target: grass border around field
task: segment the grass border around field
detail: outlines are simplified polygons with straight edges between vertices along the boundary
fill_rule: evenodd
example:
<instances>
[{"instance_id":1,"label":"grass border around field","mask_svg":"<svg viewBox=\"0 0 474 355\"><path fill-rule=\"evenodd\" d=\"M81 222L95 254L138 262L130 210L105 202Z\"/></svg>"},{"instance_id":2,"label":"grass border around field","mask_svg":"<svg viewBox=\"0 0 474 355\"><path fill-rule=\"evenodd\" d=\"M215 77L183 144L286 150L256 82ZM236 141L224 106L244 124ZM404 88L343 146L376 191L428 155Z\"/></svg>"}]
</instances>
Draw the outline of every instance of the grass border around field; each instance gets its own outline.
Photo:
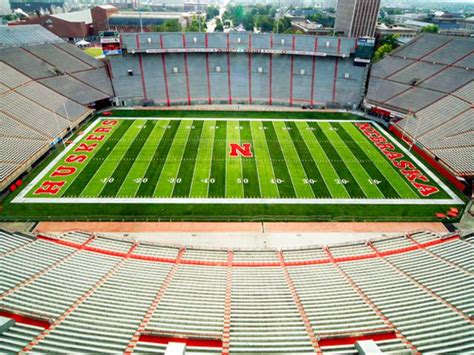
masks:
<instances>
[{"instance_id":1,"label":"grass border around field","mask_svg":"<svg viewBox=\"0 0 474 355\"><path fill-rule=\"evenodd\" d=\"M328 205L248 205L232 204L223 209L221 205L208 204L208 205L142 204L138 206L125 204L114 205L95 203L78 205L62 204L11 204L12 200L19 194L22 189L18 189L3 200L0 213L0 221L36 221L40 220L69 221L407 221L440 221L434 214L438 212L445 213L453 205L423 206L401 205ZM151 117L180 117L198 118L202 117L227 118L270 118L285 118L320 119L325 120L343 116L350 120L364 120L359 116L348 113L295 112L213 111L177 111L143 110L114 110L112 117L130 116ZM65 149L61 146L56 146L52 153L37 165L29 175L24 178L24 186L28 185L48 164ZM425 163L425 167L453 190L465 203L468 198L457 190L429 164ZM389 135L406 148L409 146L383 127L379 126L380 130ZM100 114L88 120L79 128L74 136L94 121ZM425 161L413 150L413 155L420 160ZM452 219L448 222L454 222L458 219ZM459 208L461 213L465 206Z\"/></svg>"}]
</instances>

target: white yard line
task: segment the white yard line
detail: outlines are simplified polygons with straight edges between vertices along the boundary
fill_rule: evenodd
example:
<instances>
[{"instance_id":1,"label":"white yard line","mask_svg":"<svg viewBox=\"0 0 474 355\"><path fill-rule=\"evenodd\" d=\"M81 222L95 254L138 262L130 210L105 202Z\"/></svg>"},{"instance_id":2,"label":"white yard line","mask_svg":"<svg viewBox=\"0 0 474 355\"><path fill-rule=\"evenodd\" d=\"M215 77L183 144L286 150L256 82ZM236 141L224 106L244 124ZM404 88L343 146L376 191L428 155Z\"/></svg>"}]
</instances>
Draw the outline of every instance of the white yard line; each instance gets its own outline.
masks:
<instances>
[{"instance_id":1,"label":"white yard line","mask_svg":"<svg viewBox=\"0 0 474 355\"><path fill-rule=\"evenodd\" d=\"M213 157L215 142L215 136L216 130L214 127L213 132L212 147L210 151L211 153L211 158L209 164L208 177L207 192L206 196L209 196L210 185L210 180L212 177L212 167ZM218 125L217 124L217 122L215 122L214 126Z\"/></svg>"},{"instance_id":2,"label":"white yard line","mask_svg":"<svg viewBox=\"0 0 474 355\"><path fill-rule=\"evenodd\" d=\"M257 120L262 122L287 121L296 122L300 121L313 122L355 122L370 123L372 122L367 120L363 120L323 119L308 119L300 118L302 119L282 118L254 118L250 117L242 118L210 118L176 117L115 117L115 119L122 120L136 120L140 119L145 120L169 120L171 121L175 120L179 121L190 120L197 120L208 121L212 120L219 121L252 121ZM109 117L102 117L99 119L112 119Z\"/></svg>"},{"instance_id":3,"label":"white yard line","mask_svg":"<svg viewBox=\"0 0 474 355\"><path fill-rule=\"evenodd\" d=\"M257 149L254 148L254 153L253 151L255 165L257 173L259 186L259 190L261 195L263 195L262 184L262 180L260 177L259 166L257 158ZM255 148L255 144L253 140L254 136L253 138L252 126L253 125L249 124L250 136L251 136L252 144ZM272 167L272 173L273 171L273 165ZM277 190L278 192L278 188L277 186Z\"/></svg>"}]
</instances>

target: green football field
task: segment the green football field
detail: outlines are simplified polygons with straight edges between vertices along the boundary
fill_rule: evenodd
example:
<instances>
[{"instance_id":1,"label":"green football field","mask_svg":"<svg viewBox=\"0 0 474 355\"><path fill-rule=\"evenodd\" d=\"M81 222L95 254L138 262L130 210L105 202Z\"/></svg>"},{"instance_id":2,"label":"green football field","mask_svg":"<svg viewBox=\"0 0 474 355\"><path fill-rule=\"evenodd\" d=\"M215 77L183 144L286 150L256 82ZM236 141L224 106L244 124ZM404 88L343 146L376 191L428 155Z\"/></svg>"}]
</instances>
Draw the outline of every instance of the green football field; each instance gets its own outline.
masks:
<instances>
[{"instance_id":1,"label":"green football field","mask_svg":"<svg viewBox=\"0 0 474 355\"><path fill-rule=\"evenodd\" d=\"M12 201L18 203L66 203L177 204L312 204L435 204L462 203L451 190L408 151L379 127L370 123L350 120L256 119L182 118L99 118L81 134Z\"/></svg>"}]
</instances>

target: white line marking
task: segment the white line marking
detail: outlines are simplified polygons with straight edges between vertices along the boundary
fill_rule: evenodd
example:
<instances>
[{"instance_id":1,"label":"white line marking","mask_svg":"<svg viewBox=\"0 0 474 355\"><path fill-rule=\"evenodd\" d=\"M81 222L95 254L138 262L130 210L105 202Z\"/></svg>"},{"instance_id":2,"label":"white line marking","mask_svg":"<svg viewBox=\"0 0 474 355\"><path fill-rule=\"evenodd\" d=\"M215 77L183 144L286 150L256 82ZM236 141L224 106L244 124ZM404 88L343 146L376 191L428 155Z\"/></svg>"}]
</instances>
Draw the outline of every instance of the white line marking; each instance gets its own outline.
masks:
<instances>
[{"instance_id":1,"label":"white line marking","mask_svg":"<svg viewBox=\"0 0 474 355\"><path fill-rule=\"evenodd\" d=\"M18 202L37 203L55 203L76 204L80 203L97 204L297 204L320 204L363 205L367 204L376 205L433 205L456 204L464 204L461 200L457 201L449 199L430 200L416 199L322 199L262 198L168 198L22 198L13 202L18 203Z\"/></svg>"},{"instance_id":2,"label":"white line marking","mask_svg":"<svg viewBox=\"0 0 474 355\"><path fill-rule=\"evenodd\" d=\"M253 121L255 120L263 122L272 122L279 121L283 122L287 121L294 122L302 121L311 122L355 122L370 123L373 121L363 120L335 119L313 119L299 118L301 119L283 118L280 119L276 118L255 118L250 117L244 118L216 118L218 117L210 118L176 117L115 117L115 119L120 120L137 120L141 119L150 120L168 120L172 121L175 120L180 121L193 120L212 121L210 120L221 121ZM99 119L111 119L111 115L107 117L102 117Z\"/></svg>"}]
</instances>

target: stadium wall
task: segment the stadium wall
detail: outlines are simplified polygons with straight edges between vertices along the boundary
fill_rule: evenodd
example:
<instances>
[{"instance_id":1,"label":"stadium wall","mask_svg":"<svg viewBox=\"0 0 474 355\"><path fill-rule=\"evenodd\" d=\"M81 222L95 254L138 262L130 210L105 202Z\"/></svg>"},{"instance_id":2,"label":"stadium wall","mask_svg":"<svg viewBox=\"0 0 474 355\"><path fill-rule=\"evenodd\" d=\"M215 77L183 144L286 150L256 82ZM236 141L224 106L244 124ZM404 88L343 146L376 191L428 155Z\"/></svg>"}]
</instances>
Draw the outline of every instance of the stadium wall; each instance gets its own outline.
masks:
<instances>
[{"instance_id":1,"label":"stadium wall","mask_svg":"<svg viewBox=\"0 0 474 355\"><path fill-rule=\"evenodd\" d=\"M331 37L231 34L160 34L122 34L123 54L109 57L117 105L124 106L144 103L169 106L179 104L253 104L303 106L355 108L360 104L365 89L366 67L354 66L352 53L355 49L355 39L339 39Z\"/></svg>"}]
</instances>

